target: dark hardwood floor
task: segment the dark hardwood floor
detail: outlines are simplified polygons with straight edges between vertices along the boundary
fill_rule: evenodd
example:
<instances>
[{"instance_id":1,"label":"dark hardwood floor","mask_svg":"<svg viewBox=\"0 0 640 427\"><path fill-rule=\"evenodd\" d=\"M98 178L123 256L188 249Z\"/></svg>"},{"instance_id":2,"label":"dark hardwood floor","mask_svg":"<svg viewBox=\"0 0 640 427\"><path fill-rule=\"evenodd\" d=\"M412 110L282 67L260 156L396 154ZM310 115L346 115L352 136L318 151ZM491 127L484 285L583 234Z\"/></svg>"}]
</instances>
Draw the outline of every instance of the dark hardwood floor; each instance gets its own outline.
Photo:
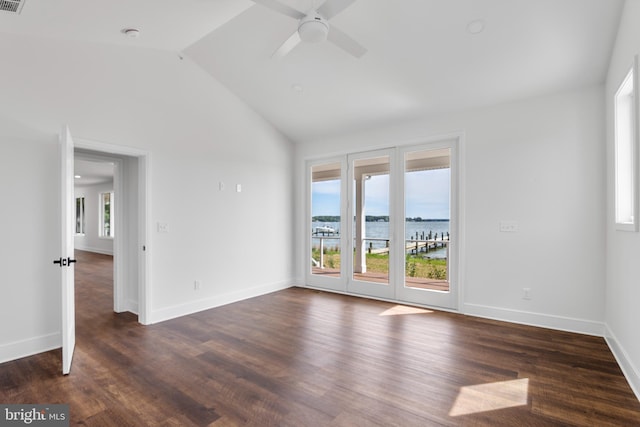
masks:
<instances>
[{"instance_id":1,"label":"dark hardwood floor","mask_svg":"<svg viewBox=\"0 0 640 427\"><path fill-rule=\"evenodd\" d=\"M112 313L111 257L77 252L77 348L70 376L61 376L60 351L52 351L0 365L0 403L70 403L71 425L110 426L384 426L609 426L640 426L640 406L603 339L492 321L297 288L290 289L151 326L140 326L133 315Z\"/></svg>"}]
</instances>

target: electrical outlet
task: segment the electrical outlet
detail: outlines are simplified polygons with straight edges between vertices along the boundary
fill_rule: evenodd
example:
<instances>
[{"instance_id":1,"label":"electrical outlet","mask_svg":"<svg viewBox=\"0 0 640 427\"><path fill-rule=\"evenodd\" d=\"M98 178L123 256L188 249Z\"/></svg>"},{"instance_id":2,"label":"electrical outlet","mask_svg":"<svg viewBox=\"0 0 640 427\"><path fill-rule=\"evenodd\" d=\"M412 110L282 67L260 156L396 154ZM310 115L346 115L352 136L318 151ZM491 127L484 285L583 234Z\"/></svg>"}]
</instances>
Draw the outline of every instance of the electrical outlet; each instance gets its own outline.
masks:
<instances>
[{"instance_id":1,"label":"electrical outlet","mask_svg":"<svg viewBox=\"0 0 640 427\"><path fill-rule=\"evenodd\" d=\"M194 283L194 290L200 290L201 286L201 281L199 280L195 280Z\"/></svg>"},{"instance_id":2,"label":"electrical outlet","mask_svg":"<svg viewBox=\"0 0 640 427\"><path fill-rule=\"evenodd\" d=\"M525 300L531 300L531 289L529 288L523 288L523 297L521 297Z\"/></svg>"}]
</instances>

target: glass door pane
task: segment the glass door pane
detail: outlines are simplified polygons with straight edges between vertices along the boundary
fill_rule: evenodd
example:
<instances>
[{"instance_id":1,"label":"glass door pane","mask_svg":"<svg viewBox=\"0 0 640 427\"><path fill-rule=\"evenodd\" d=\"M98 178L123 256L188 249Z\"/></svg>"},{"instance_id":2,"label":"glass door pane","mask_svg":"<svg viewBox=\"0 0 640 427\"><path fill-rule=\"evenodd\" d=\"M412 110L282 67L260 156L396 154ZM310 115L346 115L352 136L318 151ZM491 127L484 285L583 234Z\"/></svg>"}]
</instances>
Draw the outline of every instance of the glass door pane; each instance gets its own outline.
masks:
<instances>
[{"instance_id":1,"label":"glass door pane","mask_svg":"<svg viewBox=\"0 0 640 427\"><path fill-rule=\"evenodd\" d=\"M448 292L450 288L449 277L449 249L452 236L450 226L451 210L450 206L451 194L451 150L447 148L408 152L404 156L405 165L404 169L405 217L404 227L405 233L405 264L404 287L417 290Z\"/></svg>"},{"instance_id":2,"label":"glass door pane","mask_svg":"<svg viewBox=\"0 0 640 427\"><path fill-rule=\"evenodd\" d=\"M311 237L311 275L339 279L341 274L341 162L316 165L311 167Z\"/></svg>"},{"instance_id":3,"label":"glass door pane","mask_svg":"<svg viewBox=\"0 0 640 427\"><path fill-rule=\"evenodd\" d=\"M383 155L376 157L357 158L352 161L352 212L353 216L352 231L353 253L352 280L387 286L389 285L391 239L390 204L390 155Z\"/></svg>"}]
</instances>

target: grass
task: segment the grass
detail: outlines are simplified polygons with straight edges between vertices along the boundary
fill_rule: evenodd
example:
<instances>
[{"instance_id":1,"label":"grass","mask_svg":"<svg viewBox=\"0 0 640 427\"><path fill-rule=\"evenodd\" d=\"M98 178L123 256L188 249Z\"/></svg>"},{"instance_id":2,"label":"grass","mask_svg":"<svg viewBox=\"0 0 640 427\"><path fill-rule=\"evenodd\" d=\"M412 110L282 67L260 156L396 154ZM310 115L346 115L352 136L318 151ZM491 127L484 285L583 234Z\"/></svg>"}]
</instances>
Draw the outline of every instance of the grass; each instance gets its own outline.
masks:
<instances>
[{"instance_id":1,"label":"grass","mask_svg":"<svg viewBox=\"0 0 640 427\"><path fill-rule=\"evenodd\" d=\"M405 265L405 273L406 277L426 278L445 280L447 279L447 259L431 259L425 258L421 255L417 256L413 255L407 255ZM389 258L388 254L370 254L366 253L366 259L367 271L387 274L389 269ZM324 264L325 268L340 269L340 253L337 247L332 248L324 248ZM319 250L313 247L312 256L315 260L319 260Z\"/></svg>"}]
</instances>

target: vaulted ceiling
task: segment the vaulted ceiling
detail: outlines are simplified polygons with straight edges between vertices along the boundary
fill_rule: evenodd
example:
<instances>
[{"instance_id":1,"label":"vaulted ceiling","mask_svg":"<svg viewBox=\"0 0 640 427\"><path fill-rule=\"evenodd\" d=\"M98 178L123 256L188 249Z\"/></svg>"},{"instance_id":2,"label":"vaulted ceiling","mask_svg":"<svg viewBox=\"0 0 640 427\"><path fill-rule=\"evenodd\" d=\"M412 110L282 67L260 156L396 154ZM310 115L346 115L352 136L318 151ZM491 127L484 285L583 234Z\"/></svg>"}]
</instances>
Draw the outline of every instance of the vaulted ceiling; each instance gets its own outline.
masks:
<instances>
[{"instance_id":1,"label":"vaulted ceiling","mask_svg":"<svg viewBox=\"0 0 640 427\"><path fill-rule=\"evenodd\" d=\"M624 0L358 0L329 21L366 47L367 53L357 59L330 43L300 44L282 59L272 59L271 54L297 29L297 21L249 0L114 0L99 3L82 0L26 0L20 15L0 12L0 32L36 37L56 38L172 51L206 70L293 141L301 142L447 112L491 105L518 99L598 84L604 81ZM301 11L322 5L322 0L279 0L285 4ZM141 32L137 38L126 37L121 31L126 28L136 28Z\"/></svg>"}]
</instances>

